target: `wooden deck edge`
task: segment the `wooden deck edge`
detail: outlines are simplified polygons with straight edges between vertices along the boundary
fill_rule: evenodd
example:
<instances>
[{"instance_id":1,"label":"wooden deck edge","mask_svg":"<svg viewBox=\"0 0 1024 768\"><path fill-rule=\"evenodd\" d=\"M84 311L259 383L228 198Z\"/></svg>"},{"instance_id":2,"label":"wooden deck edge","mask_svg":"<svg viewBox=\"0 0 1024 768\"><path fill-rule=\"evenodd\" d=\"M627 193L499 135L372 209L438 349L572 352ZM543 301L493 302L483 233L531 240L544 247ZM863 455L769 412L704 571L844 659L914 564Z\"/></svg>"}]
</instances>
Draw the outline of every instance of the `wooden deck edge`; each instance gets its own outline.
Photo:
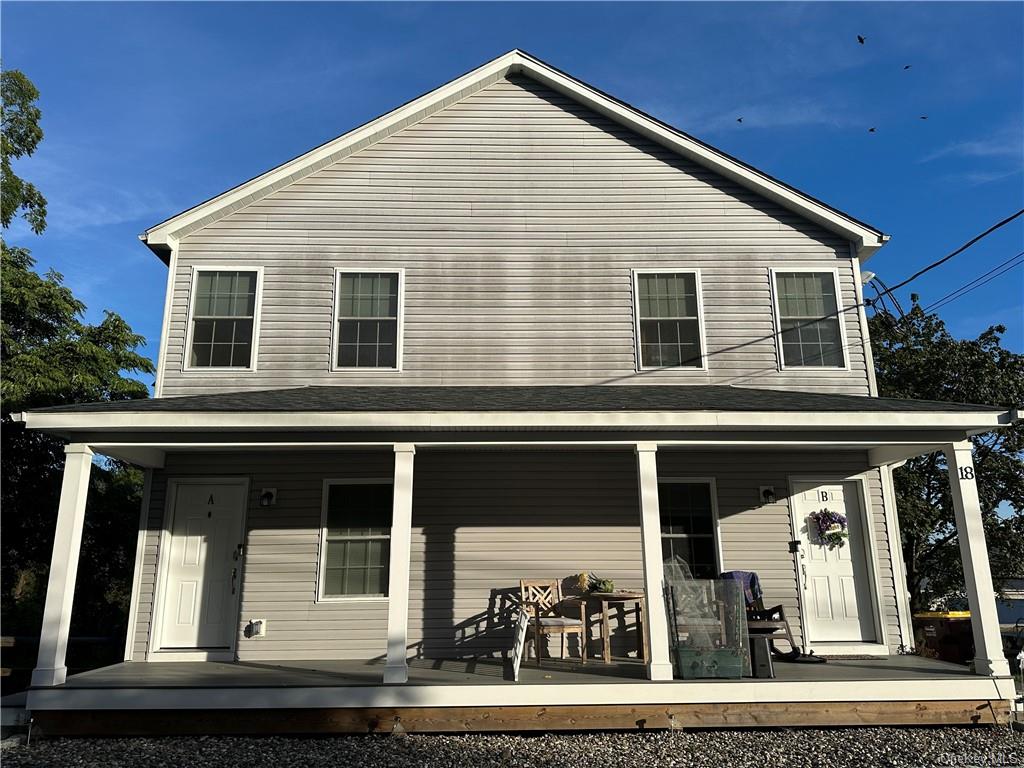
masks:
<instances>
[{"instance_id":1,"label":"wooden deck edge","mask_svg":"<svg viewBox=\"0 0 1024 768\"><path fill-rule=\"evenodd\" d=\"M34 713L33 733L46 736L252 735L287 734L299 735L345 733L450 733L540 731L872 726L996 725L1010 722L1010 703L1005 700L943 700L935 701L905 701L647 705L436 707L228 710L53 710Z\"/></svg>"}]
</instances>

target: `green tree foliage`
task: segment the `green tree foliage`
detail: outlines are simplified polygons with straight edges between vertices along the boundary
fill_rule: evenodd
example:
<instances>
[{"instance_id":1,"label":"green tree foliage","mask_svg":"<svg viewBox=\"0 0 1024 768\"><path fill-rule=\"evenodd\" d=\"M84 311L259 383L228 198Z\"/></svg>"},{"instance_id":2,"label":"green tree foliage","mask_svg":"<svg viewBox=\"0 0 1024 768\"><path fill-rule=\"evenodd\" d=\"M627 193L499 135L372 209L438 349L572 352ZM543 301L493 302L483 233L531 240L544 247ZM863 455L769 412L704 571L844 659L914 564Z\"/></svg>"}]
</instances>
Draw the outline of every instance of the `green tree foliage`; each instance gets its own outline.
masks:
<instances>
[{"instance_id":1,"label":"green tree foliage","mask_svg":"<svg viewBox=\"0 0 1024 768\"><path fill-rule=\"evenodd\" d=\"M39 97L39 91L24 74L17 70L0 72L0 97L2 101L2 118L0 122L0 183L2 190L0 201L0 223L4 229L8 228L19 211L36 234L40 234L46 227L46 200L34 185L25 181L13 172L11 160L32 155L44 135L40 125L41 111L35 103Z\"/></svg>"},{"instance_id":2,"label":"green tree foliage","mask_svg":"<svg viewBox=\"0 0 1024 768\"><path fill-rule=\"evenodd\" d=\"M40 276L28 249L9 246L0 238L0 357L3 367L0 414L0 525L3 531L0 565L0 606L5 634L34 636L39 630L63 468L63 440L26 430L12 419L12 413L66 403L148 397L148 387L135 376L154 373L153 364L136 350L145 342L118 314L107 312L102 322L94 325L84 322L85 307L54 271ZM125 624L141 490L141 472L114 461L102 461L93 468L76 593L76 606L89 606L73 613L72 634L111 635ZM45 228L45 200L35 187L12 174L9 159L31 154L41 138L35 86L19 72L3 72L3 225L5 230L19 211L38 234Z\"/></svg>"},{"instance_id":3,"label":"green tree foliage","mask_svg":"<svg viewBox=\"0 0 1024 768\"><path fill-rule=\"evenodd\" d=\"M914 296L912 310L901 320L882 310L869 319L880 396L983 404L1010 407L1024 402L1024 357L1001 346L1002 326L992 326L976 339L954 339L938 316L924 312ZM893 473L909 590L914 611L936 605L949 608L961 607L965 601L964 581L945 462L941 452L913 458ZM978 486L993 576L997 590L1001 590L1007 579L1024 576L1024 424L972 437Z\"/></svg>"},{"instance_id":4,"label":"green tree foliage","mask_svg":"<svg viewBox=\"0 0 1024 768\"><path fill-rule=\"evenodd\" d=\"M117 315L108 311L102 322L93 326L82 321L83 306L54 272L41 276L32 269L33 261L26 250L2 245L0 343L3 367L0 437L3 455L0 518L3 531L2 583L5 632L32 634L40 621L63 467L63 441L26 429L11 420L11 413L65 403L143 398L149 396L146 384L125 374L153 373L153 364L135 351L144 341ZM131 574L141 481L140 472L109 460L94 467L83 537L82 565L76 599L79 605L90 605L90 612L75 612L77 630L88 634L105 633L124 620L121 613L127 605L126 580Z\"/></svg>"}]
</instances>

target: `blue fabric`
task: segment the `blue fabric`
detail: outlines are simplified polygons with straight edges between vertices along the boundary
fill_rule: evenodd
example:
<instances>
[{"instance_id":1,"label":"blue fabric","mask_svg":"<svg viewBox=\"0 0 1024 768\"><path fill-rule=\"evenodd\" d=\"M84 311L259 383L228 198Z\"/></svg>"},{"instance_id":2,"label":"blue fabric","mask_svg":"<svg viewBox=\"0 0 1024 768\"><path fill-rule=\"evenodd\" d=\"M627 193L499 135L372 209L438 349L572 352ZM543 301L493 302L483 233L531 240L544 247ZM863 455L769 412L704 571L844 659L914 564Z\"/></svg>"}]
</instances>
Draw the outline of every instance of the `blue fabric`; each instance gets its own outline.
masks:
<instances>
[{"instance_id":1,"label":"blue fabric","mask_svg":"<svg viewBox=\"0 0 1024 768\"><path fill-rule=\"evenodd\" d=\"M763 593L760 584L758 576L755 572L741 571L729 571L721 574L721 578L735 580L740 582L742 586L746 603L748 607L752 606L755 602L763 597Z\"/></svg>"}]
</instances>

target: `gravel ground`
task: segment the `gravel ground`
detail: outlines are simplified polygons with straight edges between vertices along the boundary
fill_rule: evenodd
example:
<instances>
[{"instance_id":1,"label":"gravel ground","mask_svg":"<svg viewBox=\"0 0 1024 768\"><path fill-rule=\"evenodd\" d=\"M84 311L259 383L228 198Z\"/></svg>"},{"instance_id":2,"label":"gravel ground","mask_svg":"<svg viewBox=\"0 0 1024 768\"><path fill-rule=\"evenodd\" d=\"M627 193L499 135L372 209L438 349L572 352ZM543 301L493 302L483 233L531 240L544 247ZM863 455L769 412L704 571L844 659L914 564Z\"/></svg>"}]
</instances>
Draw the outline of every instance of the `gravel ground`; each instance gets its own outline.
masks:
<instances>
[{"instance_id":1,"label":"gravel ground","mask_svg":"<svg viewBox=\"0 0 1024 768\"><path fill-rule=\"evenodd\" d=\"M697 766L712 768L774 767L873 768L877 766L1024 766L1024 734L1005 728L978 727L974 728L889 728L623 733L587 733L539 735L347 736L312 738L260 738L212 737L38 740L26 748L17 737L3 741L0 755L4 768L102 766L161 768L273 766L279 768L325 765L334 768L361 767L487 768L491 766L548 766L590 768Z\"/></svg>"}]
</instances>

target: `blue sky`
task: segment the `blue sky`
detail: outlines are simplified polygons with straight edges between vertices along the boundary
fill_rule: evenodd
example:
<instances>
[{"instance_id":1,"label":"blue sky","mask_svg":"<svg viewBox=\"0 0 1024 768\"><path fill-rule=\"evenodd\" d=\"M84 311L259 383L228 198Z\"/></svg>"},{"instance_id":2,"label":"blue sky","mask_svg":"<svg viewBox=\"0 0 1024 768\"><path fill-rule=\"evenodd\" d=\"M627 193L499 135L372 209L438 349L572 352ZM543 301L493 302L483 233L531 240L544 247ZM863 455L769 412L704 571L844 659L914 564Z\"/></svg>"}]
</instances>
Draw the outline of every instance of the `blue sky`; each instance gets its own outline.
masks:
<instances>
[{"instance_id":1,"label":"blue sky","mask_svg":"<svg viewBox=\"0 0 1024 768\"><path fill-rule=\"evenodd\" d=\"M24 71L40 88L46 140L18 171L38 185L50 200L49 229L38 238L19 225L6 234L9 242L30 247L42 267L59 270L96 320L105 308L119 312L149 340L148 354L156 358L166 274L164 266L136 239L142 230L388 110L516 46L893 235L893 239L868 266L892 285L1024 205L1024 3L663 4L514 4L38 3L6 2L3 7L3 65ZM955 335L975 335L992 323L1008 325L1007 346L1024 351L1024 269L1017 269L941 310ZM1024 249L1024 220L1019 220L899 293L919 292L926 305Z\"/></svg>"}]
</instances>

